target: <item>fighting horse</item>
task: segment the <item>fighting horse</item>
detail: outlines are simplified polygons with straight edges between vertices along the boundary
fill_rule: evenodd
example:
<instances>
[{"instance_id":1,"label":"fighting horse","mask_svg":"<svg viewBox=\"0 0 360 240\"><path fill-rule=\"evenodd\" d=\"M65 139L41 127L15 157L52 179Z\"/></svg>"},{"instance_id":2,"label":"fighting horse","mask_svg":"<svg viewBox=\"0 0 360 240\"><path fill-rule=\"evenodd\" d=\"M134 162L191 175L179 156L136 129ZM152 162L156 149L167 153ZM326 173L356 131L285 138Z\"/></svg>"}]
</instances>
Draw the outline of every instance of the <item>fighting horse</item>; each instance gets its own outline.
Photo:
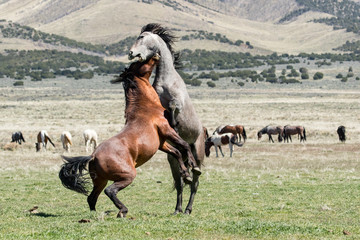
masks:
<instances>
[{"instance_id":1,"label":"fighting horse","mask_svg":"<svg viewBox=\"0 0 360 240\"><path fill-rule=\"evenodd\" d=\"M48 141L53 145L51 146L55 147L55 145L50 138L46 130L42 130L38 133L37 138L37 143L35 143L36 150L37 152L41 150L41 144L43 148L44 149L46 150L47 143Z\"/></svg>"},{"instance_id":2,"label":"fighting horse","mask_svg":"<svg viewBox=\"0 0 360 240\"><path fill-rule=\"evenodd\" d=\"M106 186L108 181L115 182L105 189L105 193L113 202L119 210L118 217L126 217L128 210L126 207L116 196L118 192L128 186L134 179L136 175L136 168L144 164L155 154L158 149L172 155L178 161L179 167L177 170L186 182L191 182L191 178L187 168L182 159L181 151L187 154L189 164L193 167L193 176L200 174L198 167L197 167L189 145L181 138L169 124L167 120L164 116L164 109L161 104L158 96L149 82L149 78L157 60L152 58L147 62L141 62L132 63L128 69L120 75L118 81L123 83L126 101L125 114L126 121L124 126L120 133L101 143L90 156L70 157L62 156L65 162L60 171L59 176L64 186L80 193L87 194L84 172L87 164L89 173L93 183L93 189L87 199L90 209L95 211L95 206L99 195Z\"/></svg>"},{"instance_id":3,"label":"fighting horse","mask_svg":"<svg viewBox=\"0 0 360 240\"><path fill-rule=\"evenodd\" d=\"M339 137L339 139L341 142L345 142L346 141L345 128L345 127L341 125L341 126L338 127L337 132L337 133Z\"/></svg>"},{"instance_id":4,"label":"fighting horse","mask_svg":"<svg viewBox=\"0 0 360 240\"><path fill-rule=\"evenodd\" d=\"M291 136L292 135L298 134L298 139L300 135L300 142L305 141L306 141L306 132L304 127L302 126L295 126L285 125L283 129L284 143L285 141L289 142L289 138L291 142L292 141Z\"/></svg>"},{"instance_id":5,"label":"fighting horse","mask_svg":"<svg viewBox=\"0 0 360 240\"><path fill-rule=\"evenodd\" d=\"M214 130L214 134L215 132L219 134L228 133L233 133L234 135L238 135L238 139L240 143L241 139L241 136L244 138L244 144L247 138L246 132L244 126L240 125L223 125L225 126L221 126L217 127L215 131Z\"/></svg>"},{"instance_id":6,"label":"fighting horse","mask_svg":"<svg viewBox=\"0 0 360 240\"><path fill-rule=\"evenodd\" d=\"M262 136L262 134L268 134L269 140L270 142L271 140L274 144L274 141L272 137L272 135L277 135L278 133L278 141L280 142L282 141L283 133L283 127L281 126L267 126L265 127L259 131L258 130L257 137L258 135L258 140L260 140Z\"/></svg>"},{"instance_id":7,"label":"fighting horse","mask_svg":"<svg viewBox=\"0 0 360 240\"><path fill-rule=\"evenodd\" d=\"M10 142L15 142L21 145L22 142L25 142L25 140L23 136L22 132L19 131L17 132L12 133L12 141Z\"/></svg>"},{"instance_id":8,"label":"fighting horse","mask_svg":"<svg viewBox=\"0 0 360 240\"><path fill-rule=\"evenodd\" d=\"M83 132L83 136L85 141L86 152L88 152L89 148L89 147L94 150L97 146L98 137L96 131L91 129L87 129Z\"/></svg>"},{"instance_id":9,"label":"fighting horse","mask_svg":"<svg viewBox=\"0 0 360 240\"><path fill-rule=\"evenodd\" d=\"M229 145L230 153L230 157L232 157L233 149L233 145L236 145L240 147L244 144L239 143L238 140L237 134L229 133L219 134L215 132L212 136L207 139L205 143L205 151L206 157L209 157L210 153L210 149L213 145L215 147L216 155L216 157L218 157L218 153L217 148L219 148L220 152L224 158L224 155L220 146L228 144Z\"/></svg>"},{"instance_id":10,"label":"fighting horse","mask_svg":"<svg viewBox=\"0 0 360 240\"><path fill-rule=\"evenodd\" d=\"M156 55L162 56L156 68L156 73L153 86L160 98L161 103L170 113L167 118L171 126L176 129L180 136L190 145L198 166L201 166L204 159L204 138L205 140L203 127L187 92L185 83L176 70L175 67L179 61L178 54L173 51L173 45L175 37L169 30L156 23L151 23L146 25L141 29L141 33L129 51L129 59L137 58L142 62ZM168 154L168 159L171 169L174 181L174 185L177 191L177 201L174 214L182 212L182 202L183 182L178 170L178 163L172 155ZM191 194L185 211L186 215L191 213L194 199L199 184L198 175L194 175L191 187Z\"/></svg>"},{"instance_id":11,"label":"fighting horse","mask_svg":"<svg viewBox=\"0 0 360 240\"><path fill-rule=\"evenodd\" d=\"M63 133L62 131L61 137L61 141L64 149L68 152L70 151L70 147L72 144L72 137L70 133L71 132L65 131Z\"/></svg>"}]
</instances>

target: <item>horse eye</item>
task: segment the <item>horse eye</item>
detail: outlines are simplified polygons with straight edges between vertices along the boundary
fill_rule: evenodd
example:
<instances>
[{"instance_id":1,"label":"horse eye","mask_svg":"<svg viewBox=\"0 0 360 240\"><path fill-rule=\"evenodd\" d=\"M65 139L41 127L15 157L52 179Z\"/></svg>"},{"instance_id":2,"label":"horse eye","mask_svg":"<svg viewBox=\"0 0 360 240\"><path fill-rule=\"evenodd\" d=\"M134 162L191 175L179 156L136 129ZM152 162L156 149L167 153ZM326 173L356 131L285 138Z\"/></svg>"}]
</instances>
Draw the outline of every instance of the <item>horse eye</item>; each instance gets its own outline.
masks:
<instances>
[{"instance_id":1,"label":"horse eye","mask_svg":"<svg viewBox=\"0 0 360 240\"><path fill-rule=\"evenodd\" d=\"M140 36L139 35L138 40L144 38L144 36Z\"/></svg>"}]
</instances>

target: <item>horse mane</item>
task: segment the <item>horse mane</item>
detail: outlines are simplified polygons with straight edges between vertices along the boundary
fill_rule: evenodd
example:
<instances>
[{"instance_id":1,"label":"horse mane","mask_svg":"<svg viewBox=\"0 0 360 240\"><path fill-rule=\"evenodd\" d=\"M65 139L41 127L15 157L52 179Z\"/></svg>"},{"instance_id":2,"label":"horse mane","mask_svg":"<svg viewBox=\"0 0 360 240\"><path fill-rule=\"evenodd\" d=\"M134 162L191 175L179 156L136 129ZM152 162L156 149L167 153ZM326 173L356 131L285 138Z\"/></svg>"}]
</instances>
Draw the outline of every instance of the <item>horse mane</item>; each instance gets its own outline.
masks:
<instances>
[{"instance_id":1,"label":"horse mane","mask_svg":"<svg viewBox=\"0 0 360 240\"><path fill-rule=\"evenodd\" d=\"M169 29L161 26L160 24L156 23L150 23L142 27L140 35L144 32L150 32L154 34L156 34L165 42L173 57L173 62L176 69L180 69L182 67L181 64L180 57L180 52L175 52L173 48L174 43L177 38Z\"/></svg>"}]
</instances>

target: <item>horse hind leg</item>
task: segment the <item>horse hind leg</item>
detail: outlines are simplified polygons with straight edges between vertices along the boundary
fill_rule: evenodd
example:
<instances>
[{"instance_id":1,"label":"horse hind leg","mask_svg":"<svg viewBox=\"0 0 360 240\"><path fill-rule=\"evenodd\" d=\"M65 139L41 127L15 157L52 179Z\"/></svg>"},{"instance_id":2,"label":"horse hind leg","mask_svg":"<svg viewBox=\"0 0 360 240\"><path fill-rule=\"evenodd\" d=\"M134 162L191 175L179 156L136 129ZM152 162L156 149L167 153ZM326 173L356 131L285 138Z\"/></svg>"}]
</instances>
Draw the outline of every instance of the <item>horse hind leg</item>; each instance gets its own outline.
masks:
<instances>
[{"instance_id":1,"label":"horse hind leg","mask_svg":"<svg viewBox=\"0 0 360 240\"><path fill-rule=\"evenodd\" d=\"M96 178L96 175L93 175L96 173L91 173L90 171L90 175L92 175L93 187L93 189L87 199L89 207L91 211L96 211L96 208L95 208L97 201L98 197L102 191L106 186L108 181L103 179Z\"/></svg>"},{"instance_id":2,"label":"horse hind leg","mask_svg":"<svg viewBox=\"0 0 360 240\"><path fill-rule=\"evenodd\" d=\"M175 210L173 214L174 215L176 215L183 212L182 207L182 197L183 189L184 183L183 185L182 177L179 171L179 169L180 167L178 162L175 157L174 157L169 154L167 158L171 168L172 176L174 180L174 187L176 190L176 198L177 200ZM195 179L195 174L193 179Z\"/></svg>"},{"instance_id":3,"label":"horse hind leg","mask_svg":"<svg viewBox=\"0 0 360 240\"><path fill-rule=\"evenodd\" d=\"M111 199L114 204L119 210L118 214L117 215L118 218L125 218L128 212L128 210L127 208L116 196L119 191L125 188L132 182L136 175L135 168L133 173L126 177L123 176L121 181L116 181L105 189L105 194Z\"/></svg>"}]
</instances>

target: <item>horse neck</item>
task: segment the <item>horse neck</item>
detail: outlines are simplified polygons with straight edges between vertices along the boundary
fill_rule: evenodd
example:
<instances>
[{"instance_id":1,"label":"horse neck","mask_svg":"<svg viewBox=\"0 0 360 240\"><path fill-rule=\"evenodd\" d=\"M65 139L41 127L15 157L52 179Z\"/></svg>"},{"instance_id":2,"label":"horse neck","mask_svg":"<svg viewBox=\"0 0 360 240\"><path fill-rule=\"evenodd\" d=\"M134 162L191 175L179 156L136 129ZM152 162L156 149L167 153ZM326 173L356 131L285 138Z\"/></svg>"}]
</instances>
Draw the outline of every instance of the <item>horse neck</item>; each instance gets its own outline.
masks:
<instances>
[{"instance_id":1,"label":"horse neck","mask_svg":"<svg viewBox=\"0 0 360 240\"><path fill-rule=\"evenodd\" d=\"M157 86L172 85L175 78L171 77L176 71L173 63L173 59L172 55L170 51L167 47L165 43L161 41L160 43L159 50L161 58L160 59L159 63L157 64L156 71L155 79L153 85L156 89Z\"/></svg>"},{"instance_id":2,"label":"horse neck","mask_svg":"<svg viewBox=\"0 0 360 240\"><path fill-rule=\"evenodd\" d=\"M155 91L149 82L148 78L146 78L150 75L146 75L146 77L142 77L134 76L133 82L134 81L136 82L136 86L137 87L126 90L126 104L125 115L126 119L135 115L136 117L136 112L140 109L145 108L143 109L147 109L151 103L155 104L156 105L161 105L159 98Z\"/></svg>"}]
</instances>

